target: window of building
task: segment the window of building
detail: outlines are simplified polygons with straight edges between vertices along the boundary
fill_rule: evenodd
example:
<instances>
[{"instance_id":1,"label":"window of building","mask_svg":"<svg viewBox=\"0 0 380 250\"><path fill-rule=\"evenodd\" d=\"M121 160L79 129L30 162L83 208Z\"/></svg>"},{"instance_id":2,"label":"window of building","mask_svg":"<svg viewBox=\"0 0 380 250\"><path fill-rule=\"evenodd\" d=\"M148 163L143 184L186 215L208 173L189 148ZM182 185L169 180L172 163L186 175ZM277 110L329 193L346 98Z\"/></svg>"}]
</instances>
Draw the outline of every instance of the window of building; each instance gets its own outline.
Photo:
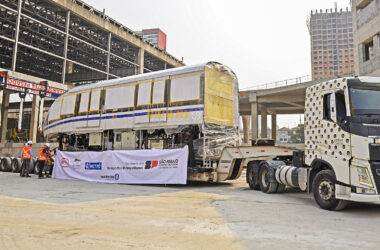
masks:
<instances>
[{"instance_id":1,"label":"window of building","mask_svg":"<svg viewBox=\"0 0 380 250\"><path fill-rule=\"evenodd\" d=\"M363 60L366 61L370 60L372 58L371 53L371 52L373 49L373 40L369 42L364 44L364 56Z\"/></svg>"}]
</instances>

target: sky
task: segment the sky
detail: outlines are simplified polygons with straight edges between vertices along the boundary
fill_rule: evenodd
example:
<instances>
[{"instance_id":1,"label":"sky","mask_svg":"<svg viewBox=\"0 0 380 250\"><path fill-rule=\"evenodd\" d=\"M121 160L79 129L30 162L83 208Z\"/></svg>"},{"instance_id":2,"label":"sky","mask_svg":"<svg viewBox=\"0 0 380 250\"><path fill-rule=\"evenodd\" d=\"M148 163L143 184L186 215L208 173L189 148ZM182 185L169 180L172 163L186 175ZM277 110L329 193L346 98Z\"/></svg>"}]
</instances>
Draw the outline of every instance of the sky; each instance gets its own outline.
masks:
<instances>
[{"instance_id":1,"label":"sky","mask_svg":"<svg viewBox=\"0 0 380 250\"><path fill-rule=\"evenodd\" d=\"M262 84L293 78L311 74L310 57L310 38L306 22L311 10L334 8L335 1L339 9L349 7L349 0L292 0L288 1L280 0L265 1L253 0L132 0L84 0L85 2L99 10L105 9L106 14L134 31L151 28L161 28L167 35L167 52L180 59L183 57L186 66L211 61L217 61L227 65L238 75L240 89ZM279 116L278 120L279 126L295 126L299 121L299 116Z\"/></svg>"}]
</instances>

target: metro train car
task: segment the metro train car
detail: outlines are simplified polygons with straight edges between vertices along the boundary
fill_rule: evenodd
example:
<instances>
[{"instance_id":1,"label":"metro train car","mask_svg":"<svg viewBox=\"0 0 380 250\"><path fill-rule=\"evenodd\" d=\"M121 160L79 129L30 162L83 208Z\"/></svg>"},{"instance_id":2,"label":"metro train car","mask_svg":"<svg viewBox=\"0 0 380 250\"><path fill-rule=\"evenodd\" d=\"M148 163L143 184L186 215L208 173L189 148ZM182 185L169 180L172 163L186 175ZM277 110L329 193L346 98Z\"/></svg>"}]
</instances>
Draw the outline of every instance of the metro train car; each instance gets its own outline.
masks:
<instances>
[{"instance_id":1,"label":"metro train car","mask_svg":"<svg viewBox=\"0 0 380 250\"><path fill-rule=\"evenodd\" d=\"M209 62L204 64L176 68L104 81L75 87L54 101L45 119L43 128L44 136L50 141L59 142L59 150L76 151L86 151L152 149L158 148L163 149L179 148L185 145L189 145L189 171L206 172L214 167L224 147L237 146L239 137L238 90L238 80L234 72L225 65L215 62Z\"/></svg>"}]
</instances>

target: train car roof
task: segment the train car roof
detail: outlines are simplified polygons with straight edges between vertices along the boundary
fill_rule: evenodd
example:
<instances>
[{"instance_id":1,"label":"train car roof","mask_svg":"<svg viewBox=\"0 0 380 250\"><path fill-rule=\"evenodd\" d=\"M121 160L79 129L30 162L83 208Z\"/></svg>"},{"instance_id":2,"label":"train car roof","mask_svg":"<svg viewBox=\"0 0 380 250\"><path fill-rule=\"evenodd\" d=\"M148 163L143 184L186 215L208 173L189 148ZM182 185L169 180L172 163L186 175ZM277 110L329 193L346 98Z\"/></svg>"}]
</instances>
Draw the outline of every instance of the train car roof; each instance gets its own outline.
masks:
<instances>
[{"instance_id":1,"label":"train car roof","mask_svg":"<svg viewBox=\"0 0 380 250\"><path fill-rule=\"evenodd\" d=\"M80 86L75 87L68 91L68 93L85 91L93 89L100 88L122 84L130 83L163 77L175 74L181 74L199 71L203 70L206 66L211 65L219 65L225 67L225 68L229 74L236 78L236 76L234 72L226 66L220 63L216 62L209 62L195 65L179 67L170 69L152 72L138 75L134 75L126 77L109 80L96 82L97 83L88 84Z\"/></svg>"}]
</instances>

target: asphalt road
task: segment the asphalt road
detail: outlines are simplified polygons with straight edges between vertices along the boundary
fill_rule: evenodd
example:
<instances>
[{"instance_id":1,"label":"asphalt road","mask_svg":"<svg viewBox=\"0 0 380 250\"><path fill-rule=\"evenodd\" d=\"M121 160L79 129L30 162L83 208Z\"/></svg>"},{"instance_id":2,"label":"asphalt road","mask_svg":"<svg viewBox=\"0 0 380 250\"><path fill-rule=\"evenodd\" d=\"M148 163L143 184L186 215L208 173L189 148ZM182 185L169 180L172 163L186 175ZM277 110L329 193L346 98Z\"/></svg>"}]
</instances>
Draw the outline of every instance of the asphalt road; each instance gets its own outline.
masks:
<instances>
[{"instance_id":1,"label":"asphalt road","mask_svg":"<svg viewBox=\"0 0 380 250\"><path fill-rule=\"evenodd\" d=\"M243 178L236 182L221 184L191 183L185 186L175 185L168 186L160 185L129 185L96 183L50 179L39 180L36 176L29 178L21 178L16 174L0 172L0 197L5 198L0 201L0 206L7 207L8 198L22 198L8 207L16 208L30 201L37 201L44 205L54 204L57 209L61 206L90 203L96 206L96 202L128 201L141 197L159 197L162 202L168 197L175 203L177 196L179 202L183 202L183 207L179 207L184 217L195 219L202 217L206 220L208 211L217 211L211 215L219 222L209 221L214 227L207 225L207 229L205 241L199 242L186 236L188 241L181 241L175 244L163 243L157 248L186 248L190 249L194 246L210 249L217 248L224 248L216 244L224 235L231 245L225 245L225 249L237 248L256 249L342 249L377 248L380 244L380 205L374 204L350 204L344 211L334 212L326 211L319 208L314 201L311 195L293 190L288 190L282 194L264 194L259 191L250 190L244 182ZM177 220L172 216L169 220L161 222L160 226L165 227L165 223L178 226L177 231L184 230L187 220ZM137 242L132 248L150 248L154 245L141 245ZM6 217L0 217L0 226L7 226ZM8 245L5 235L0 244L0 248ZM155 202L147 203L149 207L144 209L155 209ZM116 203L112 205L116 210L121 204ZM223 231L217 231L223 229L231 232L231 236ZM181 204L169 204L168 209L175 205L180 206ZM140 214L136 213L141 220L140 224L144 222ZM196 227L191 233L198 233ZM185 203L194 201L191 206ZM91 245L84 246L91 249ZM124 248L122 244L117 246Z\"/></svg>"}]
</instances>

